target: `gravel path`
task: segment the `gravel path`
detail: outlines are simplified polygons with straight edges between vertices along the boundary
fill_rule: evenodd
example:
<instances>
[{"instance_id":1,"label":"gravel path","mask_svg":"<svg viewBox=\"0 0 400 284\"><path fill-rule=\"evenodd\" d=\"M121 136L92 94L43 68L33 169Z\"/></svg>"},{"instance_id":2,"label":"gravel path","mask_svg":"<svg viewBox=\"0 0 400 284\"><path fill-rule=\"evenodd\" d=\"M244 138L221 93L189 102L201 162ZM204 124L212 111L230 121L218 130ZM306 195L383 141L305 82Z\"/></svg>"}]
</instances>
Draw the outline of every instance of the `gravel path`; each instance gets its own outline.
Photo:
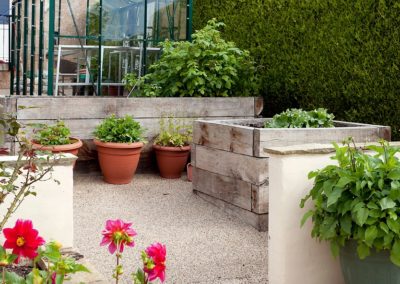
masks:
<instances>
[{"instance_id":1,"label":"gravel path","mask_svg":"<svg viewBox=\"0 0 400 284\"><path fill-rule=\"evenodd\" d=\"M150 174L138 174L130 185L116 186L104 183L99 176L81 176L75 178L74 205L75 245L86 258L92 264L112 283L112 274L115 258L109 254L106 247L99 247L101 232L107 219L113 219L120 218L134 223L134 227L138 234L135 238L136 245L134 249L128 248L125 252L123 260L125 273L125 283L129 283L129 274L140 265L140 252L148 245L157 241L167 245L167 283L267 283L267 234L259 232L235 217L231 217L221 210L206 202L192 193L191 184L184 179L178 180L166 180Z\"/></svg>"}]
</instances>

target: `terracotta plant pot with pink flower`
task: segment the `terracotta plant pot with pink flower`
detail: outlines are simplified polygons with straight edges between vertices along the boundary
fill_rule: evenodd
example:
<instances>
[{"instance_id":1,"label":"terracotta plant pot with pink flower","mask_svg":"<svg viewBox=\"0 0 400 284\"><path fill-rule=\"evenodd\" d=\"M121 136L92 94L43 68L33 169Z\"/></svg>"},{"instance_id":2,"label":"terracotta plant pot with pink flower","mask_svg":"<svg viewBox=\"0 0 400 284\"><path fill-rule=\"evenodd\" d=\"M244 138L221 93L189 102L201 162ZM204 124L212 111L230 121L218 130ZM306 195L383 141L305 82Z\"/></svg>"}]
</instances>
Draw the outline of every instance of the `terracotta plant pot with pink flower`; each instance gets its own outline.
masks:
<instances>
[{"instance_id":1,"label":"terracotta plant pot with pink flower","mask_svg":"<svg viewBox=\"0 0 400 284\"><path fill-rule=\"evenodd\" d=\"M77 138L70 137L70 130L63 121L59 121L53 125L49 125L41 124L39 130L35 131L35 135L32 141L32 148L35 150L51 152L55 154L62 153L69 153L78 156L79 149L81 148L83 144L81 140Z\"/></svg>"},{"instance_id":2,"label":"terracotta plant pot with pink flower","mask_svg":"<svg viewBox=\"0 0 400 284\"><path fill-rule=\"evenodd\" d=\"M96 129L94 133L95 137L94 142L98 152L98 158L104 181L111 184L128 184L132 181L138 165L142 148L143 148L144 144L143 134L144 130L137 121L136 121L130 116L126 116L123 118L117 118L114 114L104 120Z\"/></svg>"},{"instance_id":3,"label":"terracotta plant pot with pink flower","mask_svg":"<svg viewBox=\"0 0 400 284\"><path fill-rule=\"evenodd\" d=\"M190 144L192 137L192 132L190 127L184 124L179 120L171 117L169 118L162 118L160 121L160 133L155 140L153 147L156 155L157 163L161 177L169 179L176 179L181 177L181 175L187 164L191 148Z\"/></svg>"}]
</instances>

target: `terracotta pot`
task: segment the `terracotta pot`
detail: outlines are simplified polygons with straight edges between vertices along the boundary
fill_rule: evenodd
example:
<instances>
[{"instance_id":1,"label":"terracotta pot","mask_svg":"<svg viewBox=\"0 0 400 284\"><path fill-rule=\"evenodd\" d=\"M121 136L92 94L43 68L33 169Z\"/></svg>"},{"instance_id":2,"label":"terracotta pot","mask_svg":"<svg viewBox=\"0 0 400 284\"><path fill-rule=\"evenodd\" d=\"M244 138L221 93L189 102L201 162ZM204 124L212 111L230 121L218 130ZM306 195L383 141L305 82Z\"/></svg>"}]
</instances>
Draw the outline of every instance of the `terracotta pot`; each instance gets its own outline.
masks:
<instances>
[{"instance_id":1,"label":"terracotta pot","mask_svg":"<svg viewBox=\"0 0 400 284\"><path fill-rule=\"evenodd\" d=\"M55 154L58 153L69 153L78 156L79 149L81 148L83 144L81 140L80 139L71 137L70 139L74 142L72 144L58 145L52 145L46 146L39 144L34 141L32 141L32 148L35 150L45 151L49 151ZM74 167L76 162L75 160L74 165Z\"/></svg>"},{"instance_id":2,"label":"terracotta pot","mask_svg":"<svg viewBox=\"0 0 400 284\"><path fill-rule=\"evenodd\" d=\"M128 184L132 181L138 165L141 151L144 145L142 142L132 143L118 143L102 142L95 139L94 142L97 148L100 167L102 171L104 181L111 184Z\"/></svg>"},{"instance_id":3,"label":"terracotta pot","mask_svg":"<svg viewBox=\"0 0 400 284\"><path fill-rule=\"evenodd\" d=\"M175 179L180 178L188 159L190 151L190 146L176 147L166 147L157 145L153 145L156 155L157 162L161 177L169 179Z\"/></svg>"},{"instance_id":4,"label":"terracotta pot","mask_svg":"<svg viewBox=\"0 0 400 284\"><path fill-rule=\"evenodd\" d=\"M189 182L192 182L193 178L193 167L190 162L189 164L188 162L187 167L187 177Z\"/></svg>"}]
</instances>

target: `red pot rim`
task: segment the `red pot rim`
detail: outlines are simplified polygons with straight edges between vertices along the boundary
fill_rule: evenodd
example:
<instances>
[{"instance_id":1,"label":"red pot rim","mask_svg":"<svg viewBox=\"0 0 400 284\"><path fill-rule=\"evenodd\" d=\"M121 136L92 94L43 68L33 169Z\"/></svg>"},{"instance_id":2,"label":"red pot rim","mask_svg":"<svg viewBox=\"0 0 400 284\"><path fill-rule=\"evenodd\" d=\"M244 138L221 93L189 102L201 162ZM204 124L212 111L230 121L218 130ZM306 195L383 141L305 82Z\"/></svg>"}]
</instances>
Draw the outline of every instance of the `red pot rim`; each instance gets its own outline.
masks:
<instances>
[{"instance_id":1,"label":"red pot rim","mask_svg":"<svg viewBox=\"0 0 400 284\"><path fill-rule=\"evenodd\" d=\"M174 147L162 146L154 144L153 147L156 150L166 151L179 152L190 151L191 147L190 145L186 146L178 147Z\"/></svg>"},{"instance_id":2,"label":"red pot rim","mask_svg":"<svg viewBox=\"0 0 400 284\"><path fill-rule=\"evenodd\" d=\"M144 146L144 142L124 143L107 142L103 142L99 140L95 139L93 140L96 146L99 146L109 148L124 149L141 148Z\"/></svg>"},{"instance_id":3,"label":"red pot rim","mask_svg":"<svg viewBox=\"0 0 400 284\"><path fill-rule=\"evenodd\" d=\"M76 141L70 144L58 145L47 145L45 146L38 143L33 140L32 142L32 146L35 150L52 151L68 151L77 149L81 147L82 147L83 144L81 140L77 138L73 137L70 137L70 139Z\"/></svg>"}]
</instances>

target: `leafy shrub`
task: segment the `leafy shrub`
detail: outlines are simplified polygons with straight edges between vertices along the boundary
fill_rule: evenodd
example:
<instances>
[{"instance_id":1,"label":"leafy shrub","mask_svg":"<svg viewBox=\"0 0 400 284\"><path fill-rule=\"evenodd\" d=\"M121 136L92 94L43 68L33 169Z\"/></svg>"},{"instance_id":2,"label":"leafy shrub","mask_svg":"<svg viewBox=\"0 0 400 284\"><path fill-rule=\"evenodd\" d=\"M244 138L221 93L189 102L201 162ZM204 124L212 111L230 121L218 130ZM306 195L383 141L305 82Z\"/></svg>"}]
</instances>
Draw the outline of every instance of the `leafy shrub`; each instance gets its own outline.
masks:
<instances>
[{"instance_id":1,"label":"leafy shrub","mask_svg":"<svg viewBox=\"0 0 400 284\"><path fill-rule=\"evenodd\" d=\"M216 97L239 96L252 96L258 94L258 79L256 75L256 69L248 51L242 50L236 47L234 43L223 40L219 30L225 25L214 20L210 20L204 28L194 33L192 42L173 42L167 41L161 44L163 48L161 59L149 67L150 72L139 80L138 85L140 89L136 94L138 96L144 96L151 97L155 96L166 97ZM137 84L132 77L128 76L125 81L128 88Z\"/></svg>"},{"instance_id":2,"label":"leafy shrub","mask_svg":"<svg viewBox=\"0 0 400 284\"><path fill-rule=\"evenodd\" d=\"M309 174L309 178L314 180L314 185L310 192L301 202L300 207L304 207L306 201L311 199L315 208L305 214L302 221L302 226L310 216L313 222L312 237L330 242L332 253L336 256L339 252L339 248L344 246L351 239L358 243L357 251L359 256L362 260L370 254L371 249L380 250L389 250L391 255L391 261L400 267L400 221L399 217L400 209L400 160L396 157L400 152L400 148L388 146L387 142L381 142L383 146L372 146L366 147L376 154L370 155L348 145L344 147L335 146L336 150L336 156L332 158L338 161L338 165L330 165L322 169Z\"/></svg>"},{"instance_id":3,"label":"leafy shrub","mask_svg":"<svg viewBox=\"0 0 400 284\"><path fill-rule=\"evenodd\" d=\"M334 127L333 121L334 115L328 113L326 109L319 108L311 111L305 111L301 109L290 109L280 114L275 115L272 120L265 123L265 128L323 128Z\"/></svg>"},{"instance_id":4,"label":"leafy shrub","mask_svg":"<svg viewBox=\"0 0 400 284\"><path fill-rule=\"evenodd\" d=\"M97 126L94 132L95 138L103 142L129 143L139 142L144 140L143 136L144 130L138 122L128 115L123 118L118 118L114 115L112 115L104 120L101 124Z\"/></svg>"},{"instance_id":5,"label":"leafy shrub","mask_svg":"<svg viewBox=\"0 0 400 284\"><path fill-rule=\"evenodd\" d=\"M189 145L192 139L192 130L190 126L184 124L182 120L175 119L171 117L167 117L169 118L164 118L160 119L160 132L155 140L154 144L167 147L180 147Z\"/></svg>"},{"instance_id":6,"label":"leafy shrub","mask_svg":"<svg viewBox=\"0 0 400 284\"><path fill-rule=\"evenodd\" d=\"M51 125L41 124L41 129L35 133L34 138L35 142L44 146L53 145L63 145L70 144L72 143L70 139L70 130L65 124L63 121L58 121L55 125Z\"/></svg>"},{"instance_id":7,"label":"leafy shrub","mask_svg":"<svg viewBox=\"0 0 400 284\"><path fill-rule=\"evenodd\" d=\"M228 40L235 40L239 48L248 49L256 62L265 67L261 70L262 88L266 103L264 116L270 117L288 108L313 109L317 107L327 108L341 120L388 125L392 127L394 138L400 138L400 107L399 98L400 82L399 78L400 54L400 4L396 1L356 0L352 1L342 0L311 1L275 0L268 1L250 0L246 1L226 0L203 0L194 2L194 28L201 28L208 19L215 18L227 24L222 35Z\"/></svg>"}]
</instances>

